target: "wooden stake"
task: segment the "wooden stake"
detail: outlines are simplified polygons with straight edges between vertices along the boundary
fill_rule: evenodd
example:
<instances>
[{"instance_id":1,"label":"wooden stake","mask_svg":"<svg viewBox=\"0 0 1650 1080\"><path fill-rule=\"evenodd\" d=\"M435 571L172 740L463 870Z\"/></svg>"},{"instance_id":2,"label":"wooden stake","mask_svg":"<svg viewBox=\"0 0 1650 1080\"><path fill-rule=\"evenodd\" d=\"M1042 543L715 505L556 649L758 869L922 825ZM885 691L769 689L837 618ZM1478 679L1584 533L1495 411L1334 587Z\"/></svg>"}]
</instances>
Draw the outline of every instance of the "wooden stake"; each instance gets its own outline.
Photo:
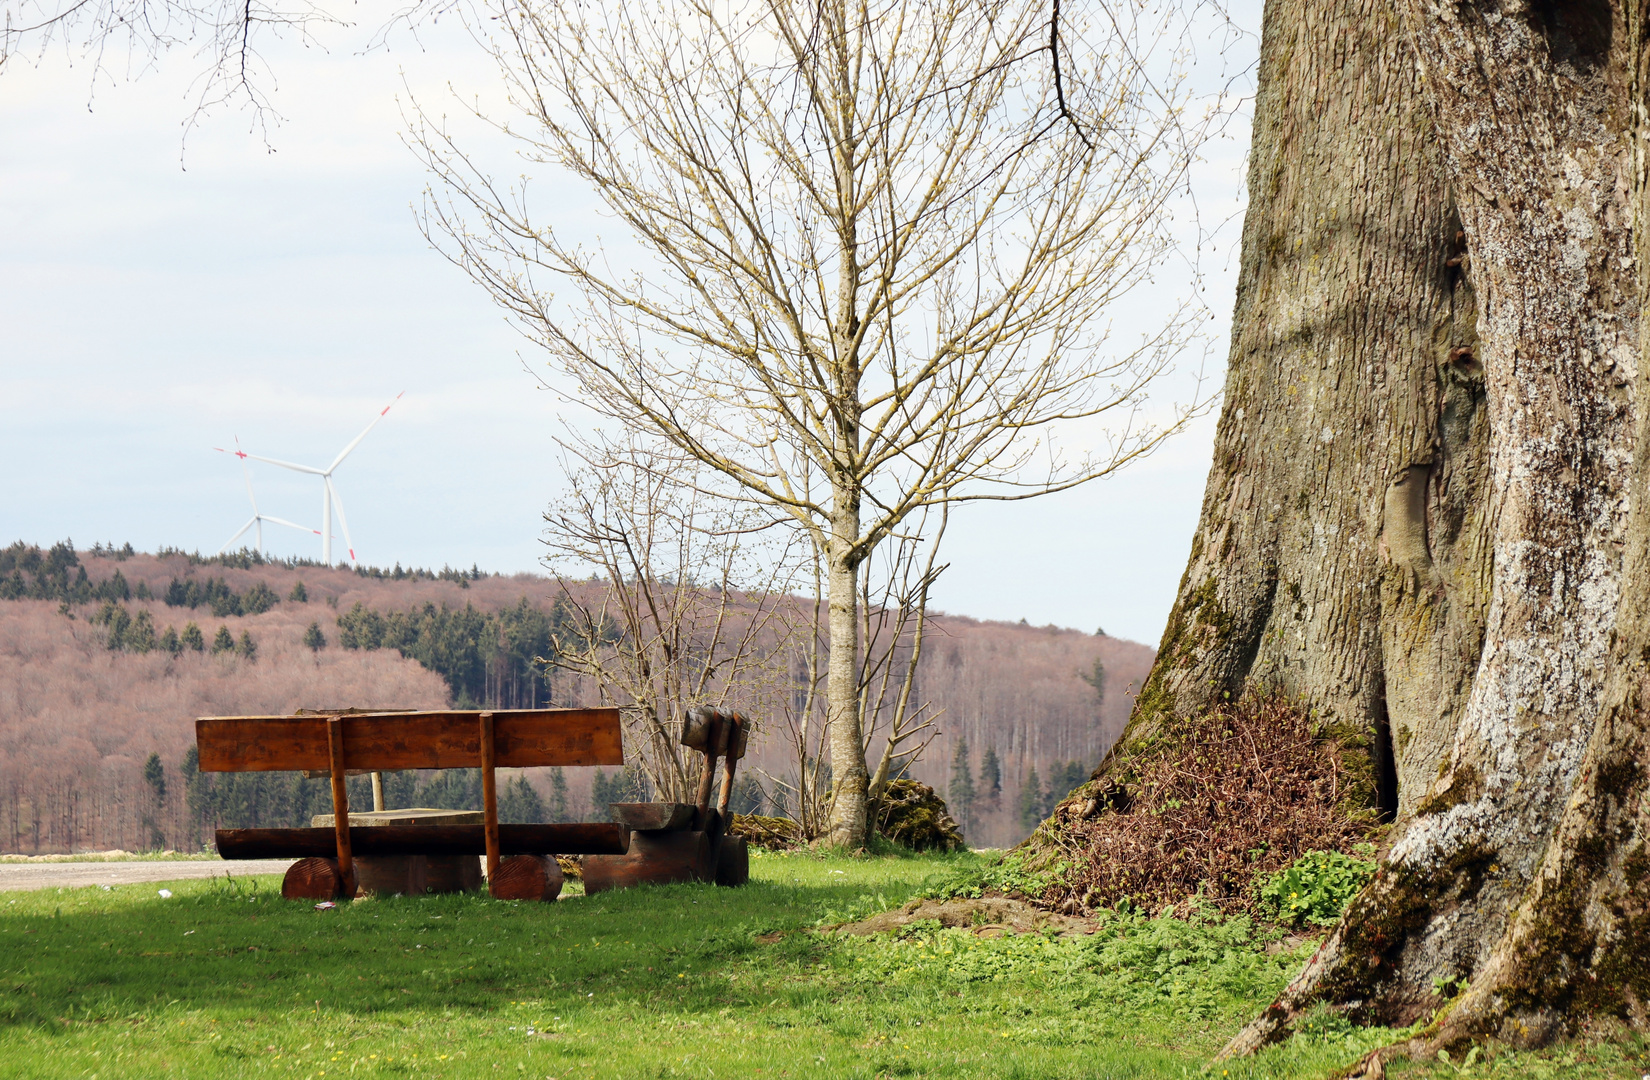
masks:
<instances>
[{"instance_id":1,"label":"wooden stake","mask_svg":"<svg viewBox=\"0 0 1650 1080\"><path fill-rule=\"evenodd\" d=\"M387 809L384 801L384 795L382 773L374 770L371 774L371 781L374 811L383 811Z\"/></svg>"},{"instance_id":2,"label":"wooden stake","mask_svg":"<svg viewBox=\"0 0 1650 1080\"><path fill-rule=\"evenodd\" d=\"M497 871L500 857L495 772L494 714L490 712L481 712L480 717L480 744L487 876L491 882Z\"/></svg>"},{"instance_id":3,"label":"wooden stake","mask_svg":"<svg viewBox=\"0 0 1650 1080\"><path fill-rule=\"evenodd\" d=\"M345 896L353 896L355 879L349 832L346 775L346 760L342 717L334 716L328 719L328 738L331 774L331 781L335 818L335 832L338 866Z\"/></svg>"},{"instance_id":4,"label":"wooden stake","mask_svg":"<svg viewBox=\"0 0 1650 1080\"><path fill-rule=\"evenodd\" d=\"M696 803L699 815L699 821L696 827L701 828L710 808L710 804L716 760L723 747L726 728L726 721L718 711L711 711L711 730L708 732L703 750L704 756L704 767L700 779Z\"/></svg>"},{"instance_id":5,"label":"wooden stake","mask_svg":"<svg viewBox=\"0 0 1650 1080\"><path fill-rule=\"evenodd\" d=\"M729 812L736 762L731 752L738 739L738 726L743 723L743 718L736 714L731 714L724 721L724 730L720 745L723 758L723 776L717 806L725 831L730 817Z\"/></svg>"}]
</instances>

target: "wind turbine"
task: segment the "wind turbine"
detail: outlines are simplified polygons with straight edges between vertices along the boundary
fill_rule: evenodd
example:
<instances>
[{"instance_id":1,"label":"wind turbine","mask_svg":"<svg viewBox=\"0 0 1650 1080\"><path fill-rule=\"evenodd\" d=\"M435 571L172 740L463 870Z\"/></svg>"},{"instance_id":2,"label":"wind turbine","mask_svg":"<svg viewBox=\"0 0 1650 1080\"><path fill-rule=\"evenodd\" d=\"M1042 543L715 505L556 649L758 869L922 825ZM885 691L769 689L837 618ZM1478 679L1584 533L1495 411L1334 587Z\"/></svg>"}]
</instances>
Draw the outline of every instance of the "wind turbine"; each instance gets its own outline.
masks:
<instances>
[{"instance_id":1,"label":"wind turbine","mask_svg":"<svg viewBox=\"0 0 1650 1080\"><path fill-rule=\"evenodd\" d=\"M318 530L311 529L283 519L260 514L256 501L249 472L244 461L249 456L240 450L237 436L236 441L236 450L232 452L222 448L213 448L219 452L232 453L239 458L253 510L253 515L220 549L217 554L221 554L250 529L255 529L256 542L259 553L263 552L262 524L266 521L318 535Z\"/></svg>"},{"instance_id":2,"label":"wind turbine","mask_svg":"<svg viewBox=\"0 0 1650 1080\"><path fill-rule=\"evenodd\" d=\"M322 563L331 566L332 513L336 509L351 563L356 561L343 507L332 481L333 472L404 395L404 390L379 412L370 424L357 436L323 469L250 454L243 456L307 474L321 476L323 484L322 526L320 533L322 540Z\"/></svg>"}]
</instances>

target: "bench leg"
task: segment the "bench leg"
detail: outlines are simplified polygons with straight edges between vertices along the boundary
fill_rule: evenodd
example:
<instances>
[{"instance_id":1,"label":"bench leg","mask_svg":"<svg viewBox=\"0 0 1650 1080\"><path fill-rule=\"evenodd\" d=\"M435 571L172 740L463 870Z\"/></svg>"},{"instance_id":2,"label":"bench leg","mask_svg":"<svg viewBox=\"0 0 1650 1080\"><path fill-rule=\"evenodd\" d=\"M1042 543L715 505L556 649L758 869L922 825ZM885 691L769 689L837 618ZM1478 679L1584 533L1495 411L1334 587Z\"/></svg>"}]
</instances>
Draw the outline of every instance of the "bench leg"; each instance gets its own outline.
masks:
<instances>
[{"instance_id":1,"label":"bench leg","mask_svg":"<svg viewBox=\"0 0 1650 1080\"><path fill-rule=\"evenodd\" d=\"M505 900L554 901L560 894L564 881L563 873L554 857L534 855L517 855L499 860L496 871L489 877L489 889L493 898Z\"/></svg>"},{"instance_id":2,"label":"bench leg","mask_svg":"<svg viewBox=\"0 0 1650 1080\"><path fill-rule=\"evenodd\" d=\"M715 881L718 886L733 887L742 886L749 881L749 861L748 842L744 836L725 835L721 839L717 860L715 875Z\"/></svg>"},{"instance_id":3,"label":"bench leg","mask_svg":"<svg viewBox=\"0 0 1650 1080\"><path fill-rule=\"evenodd\" d=\"M344 878L335 859L311 857L297 861L287 870L282 883L282 895L284 899L332 900L345 898Z\"/></svg>"}]
</instances>

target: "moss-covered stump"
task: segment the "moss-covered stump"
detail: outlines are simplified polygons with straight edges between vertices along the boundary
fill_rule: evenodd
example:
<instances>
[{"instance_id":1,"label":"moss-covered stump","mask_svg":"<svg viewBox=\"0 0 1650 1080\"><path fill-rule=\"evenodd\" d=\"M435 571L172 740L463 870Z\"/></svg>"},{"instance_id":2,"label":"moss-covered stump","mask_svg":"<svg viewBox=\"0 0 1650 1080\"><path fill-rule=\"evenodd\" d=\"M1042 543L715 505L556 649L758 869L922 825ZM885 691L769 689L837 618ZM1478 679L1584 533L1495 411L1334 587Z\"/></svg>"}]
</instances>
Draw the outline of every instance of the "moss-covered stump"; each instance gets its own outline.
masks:
<instances>
[{"instance_id":1,"label":"moss-covered stump","mask_svg":"<svg viewBox=\"0 0 1650 1080\"><path fill-rule=\"evenodd\" d=\"M733 815L728 828L729 835L742 837L751 845L765 850L778 851L792 850L803 845L804 841L797 823L787 818L761 815Z\"/></svg>"},{"instance_id":2,"label":"moss-covered stump","mask_svg":"<svg viewBox=\"0 0 1650 1080\"><path fill-rule=\"evenodd\" d=\"M878 833L890 841L915 850L933 850L952 851L962 849L965 845L960 829L949 814L947 806L932 787L910 779L892 781L872 808Z\"/></svg>"}]
</instances>

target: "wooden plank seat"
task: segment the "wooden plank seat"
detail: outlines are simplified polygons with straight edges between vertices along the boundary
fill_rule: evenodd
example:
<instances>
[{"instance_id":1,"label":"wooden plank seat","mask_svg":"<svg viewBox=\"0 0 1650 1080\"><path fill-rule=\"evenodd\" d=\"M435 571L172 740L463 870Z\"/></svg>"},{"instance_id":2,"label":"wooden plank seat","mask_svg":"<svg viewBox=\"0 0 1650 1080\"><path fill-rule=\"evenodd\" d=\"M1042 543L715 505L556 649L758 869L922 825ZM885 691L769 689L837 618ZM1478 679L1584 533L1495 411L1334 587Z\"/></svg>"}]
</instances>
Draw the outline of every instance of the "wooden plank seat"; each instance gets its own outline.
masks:
<instances>
[{"instance_id":1,"label":"wooden plank seat","mask_svg":"<svg viewBox=\"0 0 1650 1080\"><path fill-rule=\"evenodd\" d=\"M542 825L500 825L497 819L496 767L624 765L618 709L581 709L400 712L201 718L196 723L200 770L210 772L296 770L323 771L330 775L334 809L334 828L217 830L218 851L226 858L257 858L277 854L302 857L287 873L282 895L309 898L357 895L354 853L378 855L485 854L488 886L495 898L553 899L562 883L553 855L627 852L628 832L618 824ZM482 773L483 821L480 825L350 825L346 778L351 772L478 767Z\"/></svg>"},{"instance_id":2,"label":"wooden plank seat","mask_svg":"<svg viewBox=\"0 0 1650 1080\"><path fill-rule=\"evenodd\" d=\"M625 853L586 856L583 861L584 888L587 894L644 884L711 882L729 887L748 882L749 857L746 839L725 833L734 772L748 745L749 722L737 713L697 707L687 713L681 743L703 753L697 803L610 803L611 817L630 832ZM716 807L709 805L718 757L723 763L720 792Z\"/></svg>"}]
</instances>

